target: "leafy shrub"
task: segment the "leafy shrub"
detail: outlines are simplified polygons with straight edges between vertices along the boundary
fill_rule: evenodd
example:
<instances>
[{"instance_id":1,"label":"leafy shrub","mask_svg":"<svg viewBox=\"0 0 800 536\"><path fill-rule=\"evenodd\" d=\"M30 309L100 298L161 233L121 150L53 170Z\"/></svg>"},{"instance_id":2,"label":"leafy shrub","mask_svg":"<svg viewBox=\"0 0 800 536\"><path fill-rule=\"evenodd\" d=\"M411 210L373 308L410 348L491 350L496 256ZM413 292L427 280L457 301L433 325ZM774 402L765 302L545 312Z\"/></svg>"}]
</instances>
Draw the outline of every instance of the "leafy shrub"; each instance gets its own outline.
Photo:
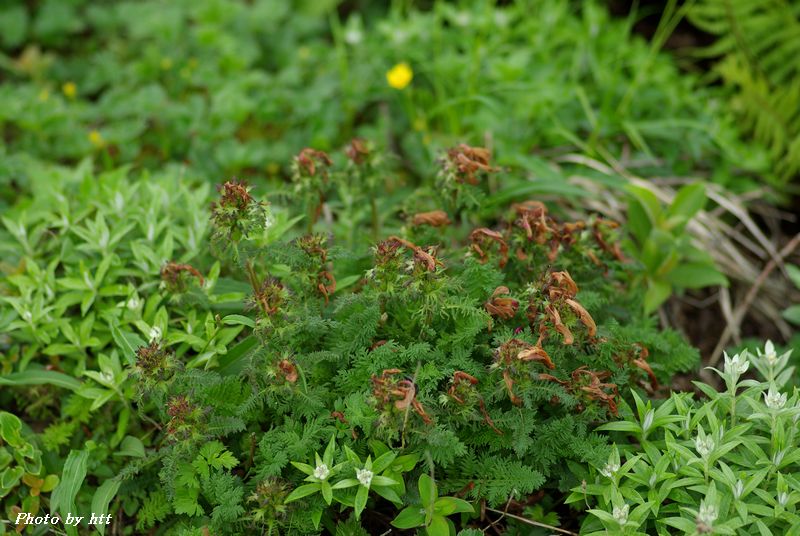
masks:
<instances>
[{"instance_id":1,"label":"leafy shrub","mask_svg":"<svg viewBox=\"0 0 800 536\"><path fill-rule=\"evenodd\" d=\"M605 465L599 464L590 470L583 484L573 489L569 502L596 501L597 505L581 529L588 534L672 534L676 529L686 534L794 534L800 524L797 507L800 502L800 482L797 478L799 463L797 426L800 410L798 388L782 393L794 373L794 367L788 365L790 351L778 356L769 341L757 356L747 352L726 357L723 371L713 370L724 380L725 390L719 392L710 385L699 382L694 383L708 400L695 400L690 393L676 393L657 407L636 397L636 414L627 413L625 420L604 425L600 429L619 432L636 439L631 443L619 443ZM762 380L741 379L751 366L757 371Z\"/></svg>"},{"instance_id":2,"label":"leafy shrub","mask_svg":"<svg viewBox=\"0 0 800 536\"><path fill-rule=\"evenodd\" d=\"M621 261L616 224L595 218L579 222L559 222L539 202L527 201L494 219L494 228L471 226L476 199L485 194L488 173L493 169L488 151L460 145L443 158L441 195L430 200L452 209L414 214L400 236L390 236L366 251L337 246L338 239L318 232L290 238L270 230L277 214L284 221L296 221L291 210L257 201L250 186L231 181L223 186L212 210L214 249L227 260L223 266L239 267L251 286L248 313L223 316L220 323L250 325L254 331L227 354L207 363L206 370L149 365L174 360L171 350L155 343L137 350L137 383L143 394L140 407L161 421L163 433L146 458L163 460L159 478L172 510L186 527L210 525L214 531L249 530L258 525L313 533L316 521L332 530L340 516L326 506L332 499L354 508L357 519L366 505L380 509L379 496L401 505L405 502L403 473L416 465L401 465L375 480L377 497L363 481L355 494L345 493L367 464L394 459L419 459L422 466L409 474L433 473L439 489L496 505L544 486L559 486L555 468L565 460L604 460L607 450L603 437L592 432L593 424L617 413L618 387L641 384L649 389L696 362L696 354L671 332L659 333L641 313L641 296L627 287L633 268ZM310 179L329 174L321 184L346 182L354 167L330 168L322 154L313 155L326 166L311 166L307 150L297 157L296 167ZM316 471L323 463L331 473L351 473L328 491ZM203 450L212 441L215 456L228 461L216 468ZM338 448L329 447L321 458L315 454L333 433ZM128 475L145 469L139 462L124 472ZM304 203L288 204L313 217ZM347 207L328 197L331 207ZM356 197L354 206L370 204ZM320 218L313 229L327 225Z\"/></svg>"}]
</instances>

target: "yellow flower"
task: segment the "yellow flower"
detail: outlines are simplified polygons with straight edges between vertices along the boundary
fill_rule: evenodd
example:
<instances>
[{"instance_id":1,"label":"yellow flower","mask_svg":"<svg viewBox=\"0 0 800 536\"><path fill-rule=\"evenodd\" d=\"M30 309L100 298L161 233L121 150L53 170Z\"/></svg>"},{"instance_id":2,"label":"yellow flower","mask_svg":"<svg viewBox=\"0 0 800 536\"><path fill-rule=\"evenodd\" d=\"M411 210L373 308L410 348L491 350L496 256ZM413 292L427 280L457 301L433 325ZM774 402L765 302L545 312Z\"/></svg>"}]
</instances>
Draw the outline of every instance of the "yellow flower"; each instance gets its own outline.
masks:
<instances>
[{"instance_id":1,"label":"yellow flower","mask_svg":"<svg viewBox=\"0 0 800 536\"><path fill-rule=\"evenodd\" d=\"M70 81L63 84L62 89L64 95L70 99L75 99L77 92L77 87L75 83Z\"/></svg>"},{"instance_id":2,"label":"yellow flower","mask_svg":"<svg viewBox=\"0 0 800 536\"><path fill-rule=\"evenodd\" d=\"M413 72L410 66L405 62L401 62L392 67L386 74L387 81L390 86L396 89L401 90L408 86L413 78Z\"/></svg>"},{"instance_id":3,"label":"yellow flower","mask_svg":"<svg viewBox=\"0 0 800 536\"><path fill-rule=\"evenodd\" d=\"M92 145L99 149L105 146L105 141L100 132L96 130L89 131L88 138Z\"/></svg>"}]
</instances>

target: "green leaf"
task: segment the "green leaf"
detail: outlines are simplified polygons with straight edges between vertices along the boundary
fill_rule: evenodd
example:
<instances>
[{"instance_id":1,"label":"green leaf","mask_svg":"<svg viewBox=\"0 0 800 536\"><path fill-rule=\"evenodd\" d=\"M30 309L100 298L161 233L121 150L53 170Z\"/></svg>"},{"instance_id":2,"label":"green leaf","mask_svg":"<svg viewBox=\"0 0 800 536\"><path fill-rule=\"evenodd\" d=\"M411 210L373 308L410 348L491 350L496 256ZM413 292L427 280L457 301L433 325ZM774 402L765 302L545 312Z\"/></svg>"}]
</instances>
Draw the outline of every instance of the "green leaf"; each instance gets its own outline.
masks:
<instances>
[{"instance_id":1,"label":"green leaf","mask_svg":"<svg viewBox=\"0 0 800 536\"><path fill-rule=\"evenodd\" d=\"M71 376L59 372L46 370L27 370L22 372L14 373L4 376L0 376L0 385L18 386L25 385L39 385L48 384L75 391L81 388L83 383Z\"/></svg>"},{"instance_id":2,"label":"green leaf","mask_svg":"<svg viewBox=\"0 0 800 536\"><path fill-rule=\"evenodd\" d=\"M434 502L434 511L442 515L448 516L454 513L473 513L474 509L470 503L462 499L451 497L441 497Z\"/></svg>"},{"instance_id":3,"label":"green leaf","mask_svg":"<svg viewBox=\"0 0 800 536\"><path fill-rule=\"evenodd\" d=\"M109 505L118 491L121 481L116 479L111 479L106 481L96 490L91 503L91 511L93 515L100 515L105 516L108 512ZM102 524L98 524L95 529L103 536L106 526Z\"/></svg>"},{"instance_id":4,"label":"green leaf","mask_svg":"<svg viewBox=\"0 0 800 536\"><path fill-rule=\"evenodd\" d=\"M791 280L798 289L800 289L800 267L796 265L792 264L788 264L786 267L787 272Z\"/></svg>"},{"instance_id":5,"label":"green leaf","mask_svg":"<svg viewBox=\"0 0 800 536\"><path fill-rule=\"evenodd\" d=\"M672 292L672 287L669 283L662 281L656 281L650 280L648 286L648 288L645 294L644 301L644 308L646 313L649 314L655 311L668 299Z\"/></svg>"},{"instance_id":6,"label":"green leaf","mask_svg":"<svg viewBox=\"0 0 800 536\"><path fill-rule=\"evenodd\" d=\"M324 499L327 504L330 505L332 501L333 497L333 491L331 486L328 481L321 481L320 484L320 488Z\"/></svg>"},{"instance_id":7,"label":"green leaf","mask_svg":"<svg viewBox=\"0 0 800 536\"><path fill-rule=\"evenodd\" d=\"M145 449L141 439L129 435L124 437L121 443L118 451L114 453L114 456L124 456L140 458L145 457Z\"/></svg>"},{"instance_id":8,"label":"green leaf","mask_svg":"<svg viewBox=\"0 0 800 536\"><path fill-rule=\"evenodd\" d=\"M396 453L390 451L383 454L374 460L372 467L373 472L378 473L382 472L392 464L396 457Z\"/></svg>"},{"instance_id":9,"label":"green leaf","mask_svg":"<svg viewBox=\"0 0 800 536\"><path fill-rule=\"evenodd\" d=\"M133 366L136 362L136 350L140 347L146 346L148 344L140 337L133 333L121 331L115 323L110 326L112 336L123 357L129 365Z\"/></svg>"},{"instance_id":10,"label":"green leaf","mask_svg":"<svg viewBox=\"0 0 800 536\"><path fill-rule=\"evenodd\" d=\"M426 531L429 536L450 536L450 530L449 525L446 518L442 516L438 515L434 515L431 520L430 524L426 527Z\"/></svg>"},{"instance_id":11,"label":"green leaf","mask_svg":"<svg viewBox=\"0 0 800 536\"><path fill-rule=\"evenodd\" d=\"M785 319L797 325L800 325L800 305L794 305L784 310L782 314Z\"/></svg>"},{"instance_id":12,"label":"green leaf","mask_svg":"<svg viewBox=\"0 0 800 536\"><path fill-rule=\"evenodd\" d=\"M253 328L255 327L255 322L253 319L243 315L235 314L225 316L222 320L225 325L244 325Z\"/></svg>"},{"instance_id":13,"label":"green leaf","mask_svg":"<svg viewBox=\"0 0 800 536\"><path fill-rule=\"evenodd\" d=\"M400 512L391 523L394 527L401 529L408 529L421 526L425 523L425 516L424 511L418 506L409 506Z\"/></svg>"},{"instance_id":14,"label":"green leaf","mask_svg":"<svg viewBox=\"0 0 800 536\"><path fill-rule=\"evenodd\" d=\"M684 288L694 289L718 285L726 287L729 285L727 278L712 264L700 263L685 263L679 265L669 272L666 277L668 281L677 287Z\"/></svg>"},{"instance_id":15,"label":"green leaf","mask_svg":"<svg viewBox=\"0 0 800 536\"><path fill-rule=\"evenodd\" d=\"M321 488L319 483L312 483L300 486L292 491L288 497L283 502L288 503L318 492Z\"/></svg>"},{"instance_id":16,"label":"green leaf","mask_svg":"<svg viewBox=\"0 0 800 536\"><path fill-rule=\"evenodd\" d=\"M86 475L89 452L86 450L77 451L71 450L64 465L61 477L61 481L51 494L50 507L53 514L58 513L63 519L68 512L76 513L76 508L75 499ZM67 526L68 532L76 533L74 526L71 532Z\"/></svg>"},{"instance_id":17,"label":"green leaf","mask_svg":"<svg viewBox=\"0 0 800 536\"><path fill-rule=\"evenodd\" d=\"M356 495L354 504L354 508L356 515L356 519L360 519L360 516L366 506L368 498L369 492L368 488L363 486L359 486Z\"/></svg>"},{"instance_id":18,"label":"green leaf","mask_svg":"<svg viewBox=\"0 0 800 536\"><path fill-rule=\"evenodd\" d=\"M682 231L688 221L696 215L699 211L703 209L707 201L705 184L701 182L697 182L682 187L678 192L667 210L667 214L670 219L675 218L679 223L671 230L679 232Z\"/></svg>"},{"instance_id":19,"label":"green leaf","mask_svg":"<svg viewBox=\"0 0 800 536\"><path fill-rule=\"evenodd\" d=\"M224 355L219 358L219 373L223 375L236 375L243 369L246 363L245 356L249 355L249 352L258 345L259 341L256 336L251 335L239 342Z\"/></svg>"},{"instance_id":20,"label":"green leaf","mask_svg":"<svg viewBox=\"0 0 800 536\"><path fill-rule=\"evenodd\" d=\"M634 433L639 433L641 430L638 424L632 422L624 421L620 421L618 422L614 422L608 423L598 427L597 430L610 431L614 431Z\"/></svg>"},{"instance_id":21,"label":"green leaf","mask_svg":"<svg viewBox=\"0 0 800 536\"><path fill-rule=\"evenodd\" d=\"M428 474L422 474L419 478L418 487L422 504L427 509L431 508L437 497L437 491L435 482Z\"/></svg>"}]
</instances>

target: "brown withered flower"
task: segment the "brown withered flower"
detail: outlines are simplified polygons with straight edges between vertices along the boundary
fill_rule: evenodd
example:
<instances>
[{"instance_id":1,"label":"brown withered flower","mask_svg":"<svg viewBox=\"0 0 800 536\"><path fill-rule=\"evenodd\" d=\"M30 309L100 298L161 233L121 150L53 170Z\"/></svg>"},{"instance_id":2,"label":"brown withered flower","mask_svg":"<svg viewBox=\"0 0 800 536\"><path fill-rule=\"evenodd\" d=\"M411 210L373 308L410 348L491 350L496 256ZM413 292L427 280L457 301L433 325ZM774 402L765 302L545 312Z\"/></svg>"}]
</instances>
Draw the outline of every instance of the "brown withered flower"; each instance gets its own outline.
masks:
<instances>
[{"instance_id":1,"label":"brown withered flower","mask_svg":"<svg viewBox=\"0 0 800 536\"><path fill-rule=\"evenodd\" d=\"M327 244L327 240L322 234L309 234L297 239L297 244L299 248L305 252L308 256L317 258L319 265L319 271L314 279L314 283L317 290L324 298L327 305L330 296L336 291L336 282L334 277L327 264L328 257Z\"/></svg>"},{"instance_id":2,"label":"brown withered flower","mask_svg":"<svg viewBox=\"0 0 800 536\"><path fill-rule=\"evenodd\" d=\"M418 213L413 216L411 220L411 224L416 227L418 226L427 225L433 227L443 227L449 225L451 222L446 212L438 210L428 212Z\"/></svg>"},{"instance_id":3,"label":"brown withered flower","mask_svg":"<svg viewBox=\"0 0 800 536\"><path fill-rule=\"evenodd\" d=\"M345 151L348 158L356 165L360 165L367 161L370 154L370 150L366 140L359 138L353 138Z\"/></svg>"},{"instance_id":4,"label":"brown withered flower","mask_svg":"<svg viewBox=\"0 0 800 536\"><path fill-rule=\"evenodd\" d=\"M201 409L194 404L184 395L172 396L168 401L166 410L167 414L170 418L166 428L167 433L173 441L180 440L186 440L192 437L200 434L199 430L199 426L202 414Z\"/></svg>"},{"instance_id":5,"label":"brown withered flower","mask_svg":"<svg viewBox=\"0 0 800 536\"><path fill-rule=\"evenodd\" d=\"M139 347L136 351L136 362L135 369L137 374L148 384L155 383L168 380L174 371L175 365L171 358L171 353L166 349L161 346L158 342L154 341L148 345Z\"/></svg>"},{"instance_id":6,"label":"brown withered flower","mask_svg":"<svg viewBox=\"0 0 800 536\"><path fill-rule=\"evenodd\" d=\"M539 244L543 244L547 242L554 233L553 225L554 223L547 215L547 210L542 202L530 200L522 203L512 204L512 208L516 213L518 217L515 224L524 230L528 240L534 241Z\"/></svg>"},{"instance_id":7,"label":"brown withered flower","mask_svg":"<svg viewBox=\"0 0 800 536\"><path fill-rule=\"evenodd\" d=\"M447 151L447 164L454 172L456 181L462 183L466 182L472 185L478 185L478 179L477 174L481 172L492 172L496 170L490 165L491 157L491 153L489 149L478 147L472 147L465 144L461 144L452 148Z\"/></svg>"},{"instance_id":8,"label":"brown withered flower","mask_svg":"<svg viewBox=\"0 0 800 536\"><path fill-rule=\"evenodd\" d=\"M434 255L430 247L426 252L426 250L407 240L396 236L391 236L384 242L392 245L396 249L401 246L413 252L414 261L417 266L421 266L428 271L435 271L437 266L441 267L445 265L438 259Z\"/></svg>"},{"instance_id":9,"label":"brown withered flower","mask_svg":"<svg viewBox=\"0 0 800 536\"><path fill-rule=\"evenodd\" d=\"M301 249L309 256L317 256L322 263L327 262L327 238L321 234L307 234L297 239L296 244Z\"/></svg>"},{"instance_id":10,"label":"brown withered flower","mask_svg":"<svg viewBox=\"0 0 800 536\"><path fill-rule=\"evenodd\" d=\"M565 387L569 393L589 401L595 401L599 402L607 407L610 413L616 416L618 411L616 401L619 396L616 384L604 382L610 375L610 371L591 371L586 366L582 366L572 372L570 381L565 381L549 374L540 374L539 379L545 381L549 381L557 383Z\"/></svg>"},{"instance_id":11,"label":"brown withered flower","mask_svg":"<svg viewBox=\"0 0 800 536\"><path fill-rule=\"evenodd\" d=\"M300 172L310 177L315 177L320 170L322 178L327 180L327 168L331 166L333 162L325 152L309 148L303 148L295 158L297 166Z\"/></svg>"},{"instance_id":12,"label":"brown withered flower","mask_svg":"<svg viewBox=\"0 0 800 536\"><path fill-rule=\"evenodd\" d=\"M567 271L559 271L557 272L551 272L547 288L547 292L551 300L556 300L559 298L574 298L578 292L578 287Z\"/></svg>"},{"instance_id":13,"label":"brown withered flower","mask_svg":"<svg viewBox=\"0 0 800 536\"><path fill-rule=\"evenodd\" d=\"M541 346L531 344L516 338L512 338L499 346L495 351L495 364L503 368L502 376L511 400L513 404L519 405L523 402L515 394L513 389L514 381L512 377L511 372L516 363L523 363L532 361L539 362L549 369L554 369L555 366L549 356Z\"/></svg>"},{"instance_id":14,"label":"brown withered flower","mask_svg":"<svg viewBox=\"0 0 800 536\"><path fill-rule=\"evenodd\" d=\"M493 242L499 245L500 258L498 262L499 267L503 268L506 264L508 260L508 254L509 248L503 237L500 233L487 228L480 228L473 230L470 234L471 245L470 247L478 256L479 263L485 264L488 260L488 253L484 250Z\"/></svg>"},{"instance_id":15,"label":"brown withered flower","mask_svg":"<svg viewBox=\"0 0 800 536\"><path fill-rule=\"evenodd\" d=\"M385 411L391 407L401 411L412 409L420 416L425 424L433 423L421 404L416 398L416 385L409 379L396 377L403 372L399 369L385 369L380 376L372 375L371 380L373 387L373 396L380 410Z\"/></svg>"},{"instance_id":16,"label":"brown withered flower","mask_svg":"<svg viewBox=\"0 0 800 536\"><path fill-rule=\"evenodd\" d=\"M487 412L483 398L479 395L475 387L478 383L477 378L463 371L456 371L453 376L450 388L448 390L448 396L461 405L465 405L468 403L467 399L477 399L477 404L485 423L498 435L503 435L502 431L498 429Z\"/></svg>"},{"instance_id":17,"label":"brown withered flower","mask_svg":"<svg viewBox=\"0 0 800 536\"><path fill-rule=\"evenodd\" d=\"M603 251L612 255L617 260L621 262L626 262L627 260L623 255L618 241L609 244L605 235L609 234L614 230L619 228L619 223L611 220L597 218L594 222L592 228L592 235L598 245Z\"/></svg>"},{"instance_id":18,"label":"brown withered flower","mask_svg":"<svg viewBox=\"0 0 800 536\"><path fill-rule=\"evenodd\" d=\"M201 286L204 285L204 279L198 270L188 264L177 263L170 261L163 265L160 272L161 278L164 283L167 290L173 293L181 293L187 291L191 279L195 278Z\"/></svg>"},{"instance_id":19,"label":"brown withered flower","mask_svg":"<svg viewBox=\"0 0 800 536\"><path fill-rule=\"evenodd\" d=\"M484 308L491 316L495 316L504 320L508 320L514 317L518 311L519 305L518 301L505 295L511 294L509 288L504 286L498 286L493 292L489 301L484 303Z\"/></svg>"},{"instance_id":20,"label":"brown withered flower","mask_svg":"<svg viewBox=\"0 0 800 536\"><path fill-rule=\"evenodd\" d=\"M292 362L287 359L282 359L278 364L278 369L282 378L290 383L295 383L298 378L298 372L296 366Z\"/></svg>"},{"instance_id":21,"label":"brown withered flower","mask_svg":"<svg viewBox=\"0 0 800 536\"><path fill-rule=\"evenodd\" d=\"M214 237L215 241L237 242L252 232L263 229L268 218L268 207L266 203L256 201L251 195L249 186L234 179L226 182L217 187L220 194L219 200L211 203L211 219L215 230Z\"/></svg>"},{"instance_id":22,"label":"brown withered flower","mask_svg":"<svg viewBox=\"0 0 800 536\"><path fill-rule=\"evenodd\" d=\"M284 302L287 296L287 292L283 284L277 279L273 277L267 277L253 293L248 304L251 307L257 307L265 316L273 316L278 312L280 307Z\"/></svg>"}]
</instances>

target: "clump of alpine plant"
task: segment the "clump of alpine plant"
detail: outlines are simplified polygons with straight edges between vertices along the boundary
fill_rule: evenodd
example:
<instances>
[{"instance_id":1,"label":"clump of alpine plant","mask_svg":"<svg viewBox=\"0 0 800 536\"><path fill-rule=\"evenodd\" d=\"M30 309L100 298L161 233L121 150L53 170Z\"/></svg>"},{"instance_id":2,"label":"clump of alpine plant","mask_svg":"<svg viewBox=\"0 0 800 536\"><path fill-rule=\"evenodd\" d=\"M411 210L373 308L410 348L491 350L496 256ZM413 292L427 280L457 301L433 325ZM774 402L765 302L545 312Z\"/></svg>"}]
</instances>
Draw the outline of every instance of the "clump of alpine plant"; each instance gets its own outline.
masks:
<instances>
[{"instance_id":1,"label":"clump of alpine plant","mask_svg":"<svg viewBox=\"0 0 800 536\"><path fill-rule=\"evenodd\" d=\"M604 425L600 429L616 433L618 440L606 464L587 468L583 484L574 489L567 502L594 505L582 527L582 534L664 534L679 531L688 534L736 534L755 526L763 534L788 534L800 524L800 482L796 476L800 470L800 434L796 425L800 419L800 391L788 385L794 370L788 363L791 351L779 355L769 340L762 349L725 356L723 370L711 369L723 380L724 390L718 391L709 384L694 382L705 397L697 400L689 393L674 394L655 408L635 396L635 408L623 408L624 420ZM758 374L757 378L744 378L753 368Z\"/></svg>"}]
</instances>

